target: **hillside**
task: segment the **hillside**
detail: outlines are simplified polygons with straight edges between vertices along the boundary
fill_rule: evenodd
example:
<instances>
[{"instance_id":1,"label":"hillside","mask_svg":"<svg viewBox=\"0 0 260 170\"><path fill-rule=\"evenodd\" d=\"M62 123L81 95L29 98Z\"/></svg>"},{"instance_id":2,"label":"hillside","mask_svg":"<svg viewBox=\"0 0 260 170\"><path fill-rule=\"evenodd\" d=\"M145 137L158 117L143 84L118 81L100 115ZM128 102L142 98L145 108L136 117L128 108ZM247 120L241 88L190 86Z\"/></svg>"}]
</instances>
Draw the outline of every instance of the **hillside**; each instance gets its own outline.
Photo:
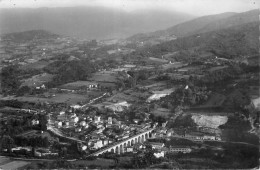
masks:
<instances>
[{"instance_id":1,"label":"hillside","mask_svg":"<svg viewBox=\"0 0 260 170\"><path fill-rule=\"evenodd\" d=\"M218 56L226 58L232 58L236 56L247 55L254 55L258 54L259 42L258 38L259 36L259 22L251 22L243 25L235 26L225 29L203 33L199 35L195 35L179 38L176 40L171 41L162 43L161 44L142 49L142 51L152 54L156 56L160 55L164 53L179 51L184 51L188 52L196 48L197 51L207 51L212 53Z\"/></svg>"},{"instance_id":2,"label":"hillside","mask_svg":"<svg viewBox=\"0 0 260 170\"><path fill-rule=\"evenodd\" d=\"M122 38L141 32L150 32L166 28L174 24L174 25L192 18L191 16L183 13L173 11L169 12L157 10L142 10L131 12L109 8L95 7L66 7L62 8L40 8L32 9L34 8L0 9L0 19L1 27L0 34L26 31L31 30L46 30L56 34L62 35L73 36L82 38L97 39Z\"/></svg>"},{"instance_id":3,"label":"hillside","mask_svg":"<svg viewBox=\"0 0 260 170\"><path fill-rule=\"evenodd\" d=\"M34 39L43 39L56 38L60 36L55 34L54 34L47 31L41 30L29 30L31 31L18 32L12 33L1 35L1 38L4 39L8 39L15 42L25 42L30 41Z\"/></svg>"},{"instance_id":4,"label":"hillside","mask_svg":"<svg viewBox=\"0 0 260 170\"><path fill-rule=\"evenodd\" d=\"M133 36L127 39L134 41L138 41L142 39L154 38L160 36L167 36L174 35L178 37L182 37L192 35L209 32L212 31L219 30L245 24L248 23L254 22L259 20L259 10L251 10L251 11L240 13L232 13L232 12L214 15L205 16L201 17L176 25L165 30L158 31L145 34L138 34Z\"/></svg>"}]
</instances>

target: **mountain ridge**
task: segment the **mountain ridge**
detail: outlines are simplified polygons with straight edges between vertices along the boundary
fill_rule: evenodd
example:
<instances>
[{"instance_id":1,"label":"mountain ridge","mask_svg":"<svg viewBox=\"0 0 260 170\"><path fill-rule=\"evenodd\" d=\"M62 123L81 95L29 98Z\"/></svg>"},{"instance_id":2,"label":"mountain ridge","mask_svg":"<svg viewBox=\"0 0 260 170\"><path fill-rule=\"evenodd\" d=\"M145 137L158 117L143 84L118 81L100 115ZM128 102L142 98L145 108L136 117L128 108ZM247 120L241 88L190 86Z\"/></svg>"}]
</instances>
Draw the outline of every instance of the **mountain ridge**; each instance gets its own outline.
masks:
<instances>
[{"instance_id":1,"label":"mountain ridge","mask_svg":"<svg viewBox=\"0 0 260 170\"><path fill-rule=\"evenodd\" d=\"M153 31L169 27L171 23L177 24L186 20L193 18L193 17L187 14L171 11L173 12L155 10L131 12L126 12L126 11L100 7L65 7L61 8L42 8L32 9L28 8L6 9L0 9L0 19L1 27L0 34L33 30L46 30L56 34L90 39L124 38L140 32Z\"/></svg>"},{"instance_id":2,"label":"mountain ridge","mask_svg":"<svg viewBox=\"0 0 260 170\"><path fill-rule=\"evenodd\" d=\"M204 16L187 21L168 28L169 29L161 30L144 34L137 34L132 36L128 38L128 40L135 41L139 39L138 37L143 38L150 38L148 37L154 38L160 36L167 36L174 35L178 37L188 36L191 35L208 32L216 30L219 30L227 28L238 25L242 25L246 23L254 22L259 20L259 10L255 9L257 10L252 10L245 12L239 13L229 12L220 14Z\"/></svg>"}]
</instances>

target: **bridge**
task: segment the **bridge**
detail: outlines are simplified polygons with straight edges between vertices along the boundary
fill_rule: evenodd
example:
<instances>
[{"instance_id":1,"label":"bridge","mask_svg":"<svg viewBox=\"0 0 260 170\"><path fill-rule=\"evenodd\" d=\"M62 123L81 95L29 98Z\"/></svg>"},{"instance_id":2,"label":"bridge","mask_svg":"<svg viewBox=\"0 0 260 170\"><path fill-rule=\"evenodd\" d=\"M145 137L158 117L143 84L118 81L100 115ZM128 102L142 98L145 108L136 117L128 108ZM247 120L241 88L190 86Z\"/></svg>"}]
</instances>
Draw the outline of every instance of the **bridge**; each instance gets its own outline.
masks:
<instances>
[{"instance_id":1,"label":"bridge","mask_svg":"<svg viewBox=\"0 0 260 170\"><path fill-rule=\"evenodd\" d=\"M135 135L128 138L124 140L117 142L114 144L98 151L89 155L90 156L97 156L106 152L110 152L117 153L117 154L124 153L125 148L128 146L132 146L137 143L140 143L145 141L149 138L151 137L151 132L156 128L151 128L153 129L150 129Z\"/></svg>"}]
</instances>

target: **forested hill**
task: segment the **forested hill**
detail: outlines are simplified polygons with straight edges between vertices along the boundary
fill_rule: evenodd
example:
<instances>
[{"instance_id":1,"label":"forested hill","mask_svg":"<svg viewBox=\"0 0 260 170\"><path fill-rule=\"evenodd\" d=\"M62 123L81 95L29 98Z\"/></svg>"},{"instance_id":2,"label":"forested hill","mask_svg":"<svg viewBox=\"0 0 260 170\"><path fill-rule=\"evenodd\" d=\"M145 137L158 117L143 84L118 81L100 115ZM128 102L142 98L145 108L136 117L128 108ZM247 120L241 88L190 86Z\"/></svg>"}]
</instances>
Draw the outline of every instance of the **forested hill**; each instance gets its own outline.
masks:
<instances>
[{"instance_id":1,"label":"forested hill","mask_svg":"<svg viewBox=\"0 0 260 170\"><path fill-rule=\"evenodd\" d=\"M250 55L255 55L259 53L259 22L253 22L245 24L231 27L226 29L222 29L217 31L213 31L205 33L179 38L178 39L156 45L142 49L142 52L152 54L157 57L170 52L183 51L189 52L194 54L194 48L196 52L197 51L201 51L210 52L218 56L226 58L233 58L237 56Z\"/></svg>"},{"instance_id":2,"label":"forested hill","mask_svg":"<svg viewBox=\"0 0 260 170\"><path fill-rule=\"evenodd\" d=\"M158 31L145 34L138 34L128 38L128 40L137 41L140 39L149 38L154 38L160 36L167 36L174 35L178 37L182 37L192 35L219 30L245 24L248 23L259 21L259 10L257 9L258 10L253 10L241 13L231 13L233 12L214 15L205 16L194 19L177 25L169 28L165 30Z\"/></svg>"},{"instance_id":3,"label":"forested hill","mask_svg":"<svg viewBox=\"0 0 260 170\"><path fill-rule=\"evenodd\" d=\"M31 31L18 32L12 33L1 35L1 38L4 39L8 39L15 42L25 42L30 41L36 39L43 39L56 38L60 37L59 35L55 34L52 33L44 30L29 30Z\"/></svg>"}]
</instances>

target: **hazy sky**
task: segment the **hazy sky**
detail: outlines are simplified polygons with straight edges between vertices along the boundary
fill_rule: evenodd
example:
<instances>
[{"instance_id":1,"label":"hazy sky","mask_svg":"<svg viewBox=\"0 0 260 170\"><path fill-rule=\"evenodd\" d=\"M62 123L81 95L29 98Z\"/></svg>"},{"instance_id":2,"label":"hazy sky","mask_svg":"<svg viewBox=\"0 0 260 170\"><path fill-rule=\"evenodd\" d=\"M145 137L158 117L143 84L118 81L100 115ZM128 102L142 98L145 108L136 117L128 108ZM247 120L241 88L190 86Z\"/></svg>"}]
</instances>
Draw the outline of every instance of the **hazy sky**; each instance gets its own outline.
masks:
<instances>
[{"instance_id":1,"label":"hazy sky","mask_svg":"<svg viewBox=\"0 0 260 170\"><path fill-rule=\"evenodd\" d=\"M122 9L130 12L136 10L150 9L169 10L179 11L190 14L195 15L206 15L227 12L241 12L259 8L259 0L0 0L0 8L14 8L27 7L31 8L46 7L59 7L82 6L96 6L116 8Z\"/></svg>"}]
</instances>

